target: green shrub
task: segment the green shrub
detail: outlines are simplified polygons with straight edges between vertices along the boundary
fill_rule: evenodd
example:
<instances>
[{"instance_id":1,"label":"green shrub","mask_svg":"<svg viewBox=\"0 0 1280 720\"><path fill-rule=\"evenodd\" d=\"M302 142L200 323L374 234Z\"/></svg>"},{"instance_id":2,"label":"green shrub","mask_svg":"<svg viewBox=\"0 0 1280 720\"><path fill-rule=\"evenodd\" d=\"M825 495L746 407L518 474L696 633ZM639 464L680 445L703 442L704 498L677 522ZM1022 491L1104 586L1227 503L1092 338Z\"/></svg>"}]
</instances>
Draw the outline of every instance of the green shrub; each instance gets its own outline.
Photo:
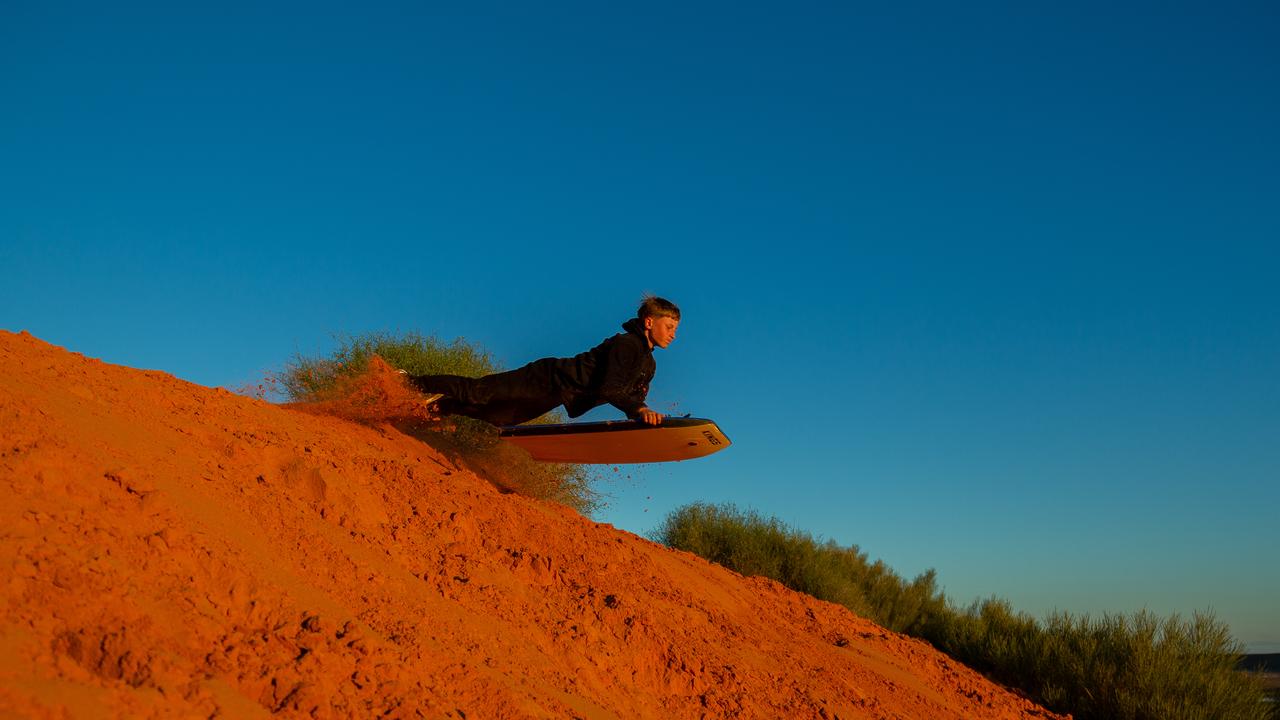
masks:
<instances>
[{"instance_id":1,"label":"green shrub","mask_svg":"<svg viewBox=\"0 0 1280 720\"><path fill-rule=\"evenodd\" d=\"M500 367L488 352L460 338L448 343L415 333L396 335L384 333L369 333L356 336L338 336L336 348L326 357L296 357L269 380L289 401L306 403L326 399L344 382L365 372L372 358L377 356L393 367L414 374L448 374L476 377L500 371ZM497 429L487 423L463 417L452 417L445 422L427 423L396 423L401 430L420 438L459 460L503 490L559 502L587 516L601 506L601 496L592 488L595 479L585 465L536 463L523 451L499 442ZM563 416L557 410L533 422L564 422Z\"/></svg>"},{"instance_id":2,"label":"green shrub","mask_svg":"<svg viewBox=\"0 0 1280 720\"><path fill-rule=\"evenodd\" d=\"M900 632L909 632L927 622L929 614L945 608L945 598L936 590L934 573L930 571L908 583L881 562L870 563L856 547L842 547L832 542L821 543L808 534L786 526L775 518L766 518L753 511L742 511L732 505L712 505L696 503L680 508L670 514L653 534L655 540L671 547L692 552L743 574L769 577L791 588L831 602L839 603L887 628Z\"/></svg>"},{"instance_id":3,"label":"green shrub","mask_svg":"<svg viewBox=\"0 0 1280 720\"><path fill-rule=\"evenodd\" d=\"M1130 615L1105 615L1098 619L1055 612L1043 624L1024 614L1014 612L1006 602L990 598L963 611L939 616L923 637L958 659L1028 693L1049 708L1081 718L1113 718L1129 720L1196 718L1263 719L1269 715L1262 701L1262 689L1256 679L1235 669L1242 649L1230 636L1228 628L1208 614L1195 614L1189 621L1174 615L1164 619L1144 610Z\"/></svg>"},{"instance_id":4,"label":"green shrub","mask_svg":"<svg viewBox=\"0 0 1280 720\"><path fill-rule=\"evenodd\" d=\"M1100 620L1056 612L1042 623L1013 609L1006 601L992 598L962 610L955 609L937 589L933 570L907 582L879 561L872 563L857 548L819 542L808 534L783 525L779 520L727 505L690 504L674 511L652 534L656 541L691 552L746 575L764 575L796 590L839 604L892 630L922 638L962 662L1024 692L1053 711L1072 714L1077 720L1264 720L1269 717L1260 680L1235 669L1242 650L1224 625L1207 614L1197 614L1187 622L1176 616L1163 619L1145 611L1130 615L1104 615Z\"/></svg>"}]
</instances>

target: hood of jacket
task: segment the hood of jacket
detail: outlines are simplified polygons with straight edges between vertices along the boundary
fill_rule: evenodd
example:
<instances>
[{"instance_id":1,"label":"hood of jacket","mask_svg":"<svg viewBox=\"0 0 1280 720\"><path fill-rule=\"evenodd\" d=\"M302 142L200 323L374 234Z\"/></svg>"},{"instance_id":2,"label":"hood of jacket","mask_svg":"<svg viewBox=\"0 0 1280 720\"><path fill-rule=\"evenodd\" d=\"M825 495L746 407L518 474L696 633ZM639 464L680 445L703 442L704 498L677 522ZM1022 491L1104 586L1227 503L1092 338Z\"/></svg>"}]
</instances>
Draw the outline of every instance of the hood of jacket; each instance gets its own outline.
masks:
<instances>
[{"instance_id":1,"label":"hood of jacket","mask_svg":"<svg viewBox=\"0 0 1280 720\"><path fill-rule=\"evenodd\" d=\"M649 343L647 333L642 320L639 318L632 318L621 324L621 326L624 331L635 334L644 339L646 347Z\"/></svg>"}]
</instances>

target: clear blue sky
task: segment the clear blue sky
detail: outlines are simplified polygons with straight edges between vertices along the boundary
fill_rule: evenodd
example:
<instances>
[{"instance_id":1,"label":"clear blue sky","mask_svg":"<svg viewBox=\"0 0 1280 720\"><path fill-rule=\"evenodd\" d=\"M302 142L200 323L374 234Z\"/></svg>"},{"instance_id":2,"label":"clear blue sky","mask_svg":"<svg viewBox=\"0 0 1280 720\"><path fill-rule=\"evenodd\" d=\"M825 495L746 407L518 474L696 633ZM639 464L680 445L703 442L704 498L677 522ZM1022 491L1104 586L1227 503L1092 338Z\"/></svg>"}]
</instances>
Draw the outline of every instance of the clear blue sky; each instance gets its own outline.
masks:
<instances>
[{"instance_id":1,"label":"clear blue sky","mask_svg":"<svg viewBox=\"0 0 1280 720\"><path fill-rule=\"evenodd\" d=\"M11 0L0 5L0 324L113 363L165 370L203 385L240 386L300 353L326 353L335 333L413 330L474 340L512 367L541 356L575 354L614 332L645 290L674 299L686 313L677 342L660 353L655 405L717 419L736 445L712 459L625 471L601 520L641 533L687 501L734 502L867 552L910 576L932 566L950 595L963 603L993 593L1032 613L1214 610L1251 649L1280 651L1280 564L1276 559L1280 453L1280 13L1272 3L848 3L498 4L66 3Z\"/></svg>"}]
</instances>

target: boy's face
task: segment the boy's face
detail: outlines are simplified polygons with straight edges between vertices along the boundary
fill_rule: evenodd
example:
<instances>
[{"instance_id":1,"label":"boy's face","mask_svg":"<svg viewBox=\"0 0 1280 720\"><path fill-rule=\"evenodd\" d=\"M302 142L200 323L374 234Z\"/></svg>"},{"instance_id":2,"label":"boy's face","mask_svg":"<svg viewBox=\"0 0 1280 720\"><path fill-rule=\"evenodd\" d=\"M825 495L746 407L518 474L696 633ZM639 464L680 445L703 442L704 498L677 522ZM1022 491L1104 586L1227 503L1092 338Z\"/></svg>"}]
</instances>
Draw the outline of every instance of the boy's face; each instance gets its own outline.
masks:
<instances>
[{"instance_id":1,"label":"boy's face","mask_svg":"<svg viewBox=\"0 0 1280 720\"><path fill-rule=\"evenodd\" d=\"M677 319L669 317L657 317L651 316L644 319L648 337L652 345L666 349L674 339L679 322Z\"/></svg>"}]
</instances>

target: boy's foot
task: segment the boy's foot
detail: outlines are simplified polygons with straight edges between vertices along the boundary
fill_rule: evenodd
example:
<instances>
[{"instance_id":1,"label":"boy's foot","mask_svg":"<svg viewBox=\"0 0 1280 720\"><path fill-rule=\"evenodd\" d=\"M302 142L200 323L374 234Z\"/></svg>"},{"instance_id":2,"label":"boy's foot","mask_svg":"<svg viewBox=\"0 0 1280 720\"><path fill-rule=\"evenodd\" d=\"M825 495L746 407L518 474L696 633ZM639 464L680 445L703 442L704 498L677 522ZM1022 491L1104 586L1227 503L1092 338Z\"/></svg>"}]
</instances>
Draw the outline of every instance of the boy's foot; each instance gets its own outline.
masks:
<instances>
[{"instance_id":1,"label":"boy's foot","mask_svg":"<svg viewBox=\"0 0 1280 720\"><path fill-rule=\"evenodd\" d=\"M430 393L426 394L422 394L416 403L425 409L428 414L436 417L440 417L438 402L445 396L440 393Z\"/></svg>"},{"instance_id":2,"label":"boy's foot","mask_svg":"<svg viewBox=\"0 0 1280 720\"><path fill-rule=\"evenodd\" d=\"M419 393L427 397L432 398L432 403L444 396L441 394L428 392L419 387L416 380L423 376L417 376L410 374L405 369L398 369L397 373L404 377L405 382L413 389Z\"/></svg>"}]
</instances>

